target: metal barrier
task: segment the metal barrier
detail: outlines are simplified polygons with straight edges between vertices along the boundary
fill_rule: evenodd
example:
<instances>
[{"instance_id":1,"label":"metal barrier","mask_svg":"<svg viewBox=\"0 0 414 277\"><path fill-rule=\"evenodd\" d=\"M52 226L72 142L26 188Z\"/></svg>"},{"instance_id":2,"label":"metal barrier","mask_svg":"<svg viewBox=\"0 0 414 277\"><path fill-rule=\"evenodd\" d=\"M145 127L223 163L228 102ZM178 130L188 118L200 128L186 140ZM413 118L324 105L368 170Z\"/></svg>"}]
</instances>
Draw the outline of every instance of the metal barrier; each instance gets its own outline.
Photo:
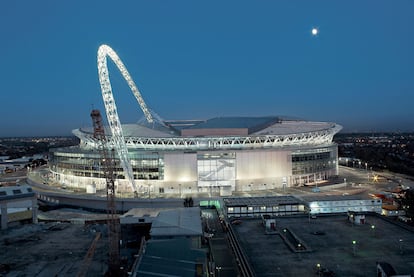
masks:
<instances>
[{"instance_id":1,"label":"metal barrier","mask_svg":"<svg viewBox=\"0 0 414 277\"><path fill-rule=\"evenodd\" d=\"M229 223L225 221L224 223L228 231L227 233L227 237L229 241L231 247L238 263L239 271L240 269L241 276L246 277L255 277L256 275L254 271L251 267L249 262L242 248L239 244L238 240L234 232L233 227Z\"/></svg>"}]
</instances>

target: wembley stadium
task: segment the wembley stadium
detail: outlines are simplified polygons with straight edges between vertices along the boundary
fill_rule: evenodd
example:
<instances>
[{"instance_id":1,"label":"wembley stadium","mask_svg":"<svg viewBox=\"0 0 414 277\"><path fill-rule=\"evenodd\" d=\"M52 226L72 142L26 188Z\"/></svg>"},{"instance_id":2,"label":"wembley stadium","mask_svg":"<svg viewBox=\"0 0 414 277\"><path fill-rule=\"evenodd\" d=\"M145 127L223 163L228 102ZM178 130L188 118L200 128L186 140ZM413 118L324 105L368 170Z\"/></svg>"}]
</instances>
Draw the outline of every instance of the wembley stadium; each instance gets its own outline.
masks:
<instances>
[{"instance_id":1,"label":"wembley stadium","mask_svg":"<svg viewBox=\"0 0 414 277\"><path fill-rule=\"evenodd\" d=\"M246 117L219 117L203 120L164 120L148 109L127 70L117 55L109 46L103 45L98 49L98 70L108 123L105 129L106 138L105 142L108 149L114 149L116 185L117 192L141 194L150 193L154 196L164 197L170 195L193 195L199 193L205 193L226 196L241 192L258 191L313 184L338 176L338 159L337 146L333 141L333 136L343 128L335 123L294 120L276 116ZM99 149L99 142L94 135L93 127L73 130L73 134L81 140L79 146L51 149L49 160L50 169L53 180L64 186L84 189L91 194L106 188L106 180L101 166L102 158ZM135 96L144 114L144 118L135 124L121 124L118 117L107 68L107 57L111 58L121 72Z\"/></svg>"}]
</instances>

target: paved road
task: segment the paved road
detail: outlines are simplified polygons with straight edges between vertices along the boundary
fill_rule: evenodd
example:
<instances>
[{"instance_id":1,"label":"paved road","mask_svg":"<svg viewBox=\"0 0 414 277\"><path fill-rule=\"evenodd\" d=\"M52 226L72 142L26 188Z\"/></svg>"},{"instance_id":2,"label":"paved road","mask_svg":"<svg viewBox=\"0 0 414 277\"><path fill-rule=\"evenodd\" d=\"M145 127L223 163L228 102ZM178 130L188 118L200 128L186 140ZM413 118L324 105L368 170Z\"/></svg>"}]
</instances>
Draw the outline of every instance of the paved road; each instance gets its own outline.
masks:
<instances>
[{"instance_id":1,"label":"paved road","mask_svg":"<svg viewBox=\"0 0 414 277\"><path fill-rule=\"evenodd\" d=\"M392 190L400 184L405 186L414 187L414 181L409 177L391 173L377 172L373 172L368 170L340 166L338 182L346 179L347 187L327 191L319 192L318 195L347 194L361 194L370 197L369 194ZM40 179L34 181L27 181L29 185L33 186L35 191L44 196L44 200L52 199L57 204L70 205L74 206L78 205L87 208L106 209L106 198L88 194L81 192L76 192L69 189L63 189L58 186L48 186L46 180L41 177L47 175L47 168L40 168L37 175ZM136 207L183 207L183 200L178 198L156 198L148 199L120 198L117 202L117 209L124 211ZM310 187L295 187L293 188L279 189L256 191L238 193L238 196L242 196L246 197L257 196L298 195L315 194ZM16 172L0 176L0 182L15 183L20 183L25 182L27 173L25 169ZM194 204L198 205L199 201L207 199L194 193ZM378 176L377 182L372 178Z\"/></svg>"}]
</instances>

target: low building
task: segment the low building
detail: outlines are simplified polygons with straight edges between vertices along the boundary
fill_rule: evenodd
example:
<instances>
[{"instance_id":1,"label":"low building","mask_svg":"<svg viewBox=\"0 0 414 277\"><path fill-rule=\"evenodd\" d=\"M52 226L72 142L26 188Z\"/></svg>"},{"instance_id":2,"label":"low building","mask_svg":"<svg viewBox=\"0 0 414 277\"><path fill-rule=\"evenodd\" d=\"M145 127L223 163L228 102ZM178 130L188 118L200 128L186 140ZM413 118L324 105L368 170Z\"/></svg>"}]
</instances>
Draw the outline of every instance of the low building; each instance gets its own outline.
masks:
<instances>
[{"instance_id":1,"label":"low building","mask_svg":"<svg viewBox=\"0 0 414 277\"><path fill-rule=\"evenodd\" d=\"M346 213L350 211L359 212L372 212L376 213L381 214L382 208L382 199L370 199L364 198L360 196L354 195L340 195L338 196L304 196L300 198L307 203L307 208L310 215L323 214Z\"/></svg>"},{"instance_id":2,"label":"low building","mask_svg":"<svg viewBox=\"0 0 414 277\"><path fill-rule=\"evenodd\" d=\"M139 259L135 271L130 275L135 276L206 276L207 268L207 250L202 248L201 241L203 235L201 217L201 211L199 207L194 207L190 208L180 208L176 209L159 211L158 215L152 219L152 224L150 232L151 239L146 242L143 254ZM126 218L132 218L127 216Z\"/></svg>"},{"instance_id":3,"label":"low building","mask_svg":"<svg viewBox=\"0 0 414 277\"><path fill-rule=\"evenodd\" d=\"M150 233L151 239L161 239L183 237L191 238L193 242L194 247L201 247L201 239L203 235L201 217L201 212L199 207L193 207L191 208L180 208L172 210L161 211L158 215L156 219L153 220Z\"/></svg>"},{"instance_id":4,"label":"low building","mask_svg":"<svg viewBox=\"0 0 414 277\"><path fill-rule=\"evenodd\" d=\"M131 275L134 276L146 277L155 276L170 276L197 277L206 276L207 268L207 252L203 249L195 248L193 247L190 239L183 237L181 238L150 240L146 243L144 256L143 255L137 268Z\"/></svg>"},{"instance_id":5,"label":"low building","mask_svg":"<svg viewBox=\"0 0 414 277\"><path fill-rule=\"evenodd\" d=\"M404 210L400 210L399 211L398 206L394 205L382 205L382 209L381 214L382 215L389 217L396 216L401 216L405 215L405 211Z\"/></svg>"},{"instance_id":6,"label":"low building","mask_svg":"<svg viewBox=\"0 0 414 277\"><path fill-rule=\"evenodd\" d=\"M224 213L229 217L260 217L264 215L276 216L280 216L301 214L305 214L305 203L301 200L295 197L291 196L277 196L273 197L238 197L224 198L223 200L225 208L224 209Z\"/></svg>"},{"instance_id":7,"label":"low building","mask_svg":"<svg viewBox=\"0 0 414 277\"><path fill-rule=\"evenodd\" d=\"M27 220L31 219L33 223L37 223L37 199L35 194L32 190L30 186L26 185L19 186L14 186L0 187L0 207L1 225L1 229L7 229L9 223L18 221Z\"/></svg>"}]
</instances>

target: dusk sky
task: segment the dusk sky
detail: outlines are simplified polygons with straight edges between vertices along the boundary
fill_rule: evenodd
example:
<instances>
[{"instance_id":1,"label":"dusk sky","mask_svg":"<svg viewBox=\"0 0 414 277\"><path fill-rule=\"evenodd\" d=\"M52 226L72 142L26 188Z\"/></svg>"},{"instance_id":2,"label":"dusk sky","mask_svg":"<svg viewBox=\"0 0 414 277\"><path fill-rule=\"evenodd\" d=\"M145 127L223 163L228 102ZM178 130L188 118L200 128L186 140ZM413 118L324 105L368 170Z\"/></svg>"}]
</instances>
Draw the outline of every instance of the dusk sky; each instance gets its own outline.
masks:
<instances>
[{"instance_id":1,"label":"dusk sky","mask_svg":"<svg viewBox=\"0 0 414 277\"><path fill-rule=\"evenodd\" d=\"M164 119L204 119L217 116L254 116L283 115L311 120L336 122L344 127L344 131L414 131L414 0L293 1L59 1L0 1L0 50L2 54L0 69L1 118L0 137L29 136L70 135L72 129L91 126L90 112L93 106L104 112L96 65L96 51L101 44L108 44L118 53L139 88L147 105ZM136 123L143 115L142 111L116 67L109 61L111 80L121 123ZM317 37L311 34L312 27L320 29Z\"/></svg>"}]
</instances>

